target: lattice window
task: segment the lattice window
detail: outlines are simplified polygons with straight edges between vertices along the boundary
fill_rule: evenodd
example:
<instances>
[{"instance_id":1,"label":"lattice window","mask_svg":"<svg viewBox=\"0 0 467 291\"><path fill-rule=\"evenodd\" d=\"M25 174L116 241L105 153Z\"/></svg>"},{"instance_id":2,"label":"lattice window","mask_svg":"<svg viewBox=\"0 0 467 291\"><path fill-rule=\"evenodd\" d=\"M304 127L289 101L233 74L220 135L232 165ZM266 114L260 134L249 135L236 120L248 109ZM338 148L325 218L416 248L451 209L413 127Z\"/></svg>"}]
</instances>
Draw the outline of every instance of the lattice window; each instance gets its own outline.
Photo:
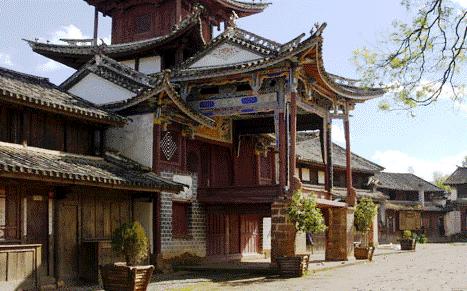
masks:
<instances>
[{"instance_id":1,"label":"lattice window","mask_svg":"<svg viewBox=\"0 0 467 291\"><path fill-rule=\"evenodd\" d=\"M170 132L167 132L161 140L160 145L161 150L165 158L169 161L173 158L177 150L177 144L174 138Z\"/></svg>"},{"instance_id":2,"label":"lattice window","mask_svg":"<svg viewBox=\"0 0 467 291\"><path fill-rule=\"evenodd\" d=\"M151 16L150 14L146 14L144 15L136 16L135 19L135 33L143 33L147 32L151 30Z\"/></svg>"}]
</instances>

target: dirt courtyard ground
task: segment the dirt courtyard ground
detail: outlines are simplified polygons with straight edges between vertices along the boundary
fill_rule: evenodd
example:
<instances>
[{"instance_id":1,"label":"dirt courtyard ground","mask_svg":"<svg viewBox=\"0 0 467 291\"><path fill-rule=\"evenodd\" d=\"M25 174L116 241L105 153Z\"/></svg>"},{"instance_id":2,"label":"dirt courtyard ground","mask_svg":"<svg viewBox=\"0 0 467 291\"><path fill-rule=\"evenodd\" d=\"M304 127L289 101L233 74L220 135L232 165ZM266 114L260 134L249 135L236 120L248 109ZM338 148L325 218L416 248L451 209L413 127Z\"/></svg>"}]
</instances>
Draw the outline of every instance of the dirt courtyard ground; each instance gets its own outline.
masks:
<instances>
[{"instance_id":1,"label":"dirt courtyard ground","mask_svg":"<svg viewBox=\"0 0 467 291\"><path fill-rule=\"evenodd\" d=\"M301 278L285 279L274 277L262 277L248 276L244 274L230 275L212 274L208 276L201 274L198 279L192 275L183 280L172 281L166 280L151 284L149 290L181 290L185 291L194 290L246 290L250 291L257 290L339 290L434 290L467 291L467 243L454 243L450 244L437 244L417 245L417 252L406 252L406 253L377 256L373 262L358 264L342 268L313 273Z\"/></svg>"}]
</instances>

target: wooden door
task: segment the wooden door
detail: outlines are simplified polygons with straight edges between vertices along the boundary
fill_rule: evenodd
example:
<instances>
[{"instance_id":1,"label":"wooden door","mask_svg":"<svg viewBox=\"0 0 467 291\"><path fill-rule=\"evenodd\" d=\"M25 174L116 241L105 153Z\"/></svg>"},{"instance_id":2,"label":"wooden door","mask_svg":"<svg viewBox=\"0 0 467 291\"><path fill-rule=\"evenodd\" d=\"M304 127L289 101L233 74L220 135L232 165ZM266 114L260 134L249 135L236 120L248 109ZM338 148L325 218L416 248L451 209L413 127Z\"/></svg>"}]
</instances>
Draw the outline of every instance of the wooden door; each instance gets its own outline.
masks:
<instances>
[{"instance_id":1,"label":"wooden door","mask_svg":"<svg viewBox=\"0 0 467 291\"><path fill-rule=\"evenodd\" d=\"M211 214L213 213L207 215L207 255L210 256L225 255L225 216L222 214Z\"/></svg>"},{"instance_id":2,"label":"wooden door","mask_svg":"<svg viewBox=\"0 0 467 291\"><path fill-rule=\"evenodd\" d=\"M255 254L259 253L259 244L260 240L259 231L259 217L252 215L245 215L241 217L241 231L240 235L241 239L241 248L242 254Z\"/></svg>"},{"instance_id":3,"label":"wooden door","mask_svg":"<svg viewBox=\"0 0 467 291\"><path fill-rule=\"evenodd\" d=\"M58 210L57 229L56 237L57 239L57 254L56 258L57 262L57 275L60 280L72 280L78 277L78 233L78 205L72 204L61 203Z\"/></svg>"},{"instance_id":4,"label":"wooden door","mask_svg":"<svg viewBox=\"0 0 467 291\"><path fill-rule=\"evenodd\" d=\"M27 211L27 242L31 244L42 244L41 255L41 264L39 268L39 276L47 276L48 274L48 238L48 195L34 195L27 197L27 203L26 207Z\"/></svg>"},{"instance_id":5,"label":"wooden door","mask_svg":"<svg viewBox=\"0 0 467 291\"><path fill-rule=\"evenodd\" d=\"M239 254L240 252L240 222L239 215L230 215L229 218L229 253L232 254Z\"/></svg>"}]
</instances>

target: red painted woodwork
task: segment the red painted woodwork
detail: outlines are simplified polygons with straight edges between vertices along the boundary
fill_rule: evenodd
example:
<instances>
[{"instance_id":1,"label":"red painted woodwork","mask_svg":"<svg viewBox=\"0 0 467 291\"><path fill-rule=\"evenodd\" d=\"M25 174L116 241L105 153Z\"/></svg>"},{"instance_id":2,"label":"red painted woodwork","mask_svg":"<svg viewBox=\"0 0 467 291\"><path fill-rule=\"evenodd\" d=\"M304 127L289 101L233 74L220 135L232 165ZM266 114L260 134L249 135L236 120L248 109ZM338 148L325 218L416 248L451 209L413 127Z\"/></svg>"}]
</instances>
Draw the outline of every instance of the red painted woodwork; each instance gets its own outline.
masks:
<instances>
[{"instance_id":1,"label":"red painted woodwork","mask_svg":"<svg viewBox=\"0 0 467 291\"><path fill-rule=\"evenodd\" d=\"M240 236L241 246L241 250L242 254L255 254L259 253L260 232L259 227L259 216L251 215L243 215L240 217L241 223L241 232Z\"/></svg>"},{"instance_id":2,"label":"red painted woodwork","mask_svg":"<svg viewBox=\"0 0 467 291\"><path fill-rule=\"evenodd\" d=\"M240 252L240 220L239 215L230 215L228 216L229 226L229 253L232 254L239 254Z\"/></svg>"},{"instance_id":3,"label":"red painted woodwork","mask_svg":"<svg viewBox=\"0 0 467 291\"><path fill-rule=\"evenodd\" d=\"M239 142L240 144L239 148L240 152L235 158L235 177L234 186L243 186L258 185L258 180L257 165L256 163L257 157L255 154L255 144L253 138L241 138Z\"/></svg>"},{"instance_id":4,"label":"red painted woodwork","mask_svg":"<svg viewBox=\"0 0 467 291\"><path fill-rule=\"evenodd\" d=\"M222 147L210 145L211 153L211 178L210 187L221 187L227 185L232 185L232 173L231 168L232 162L231 157L231 153L230 149Z\"/></svg>"},{"instance_id":5,"label":"red painted woodwork","mask_svg":"<svg viewBox=\"0 0 467 291\"><path fill-rule=\"evenodd\" d=\"M226 253L225 250L225 216L222 214L209 213L207 216L207 225L206 229L207 233L207 255L210 256L223 255Z\"/></svg>"},{"instance_id":6,"label":"red painted woodwork","mask_svg":"<svg viewBox=\"0 0 467 291\"><path fill-rule=\"evenodd\" d=\"M234 186L218 188L208 187L210 188L198 188L198 201L205 203L212 204L247 203L271 203L281 194L281 189L279 185L267 185L261 186Z\"/></svg>"},{"instance_id":7,"label":"red painted woodwork","mask_svg":"<svg viewBox=\"0 0 467 291\"><path fill-rule=\"evenodd\" d=\"M189 207L190 205L186 203L173 202L172 207L172 233L173 237L177 238L181 238L185 237L189 235Z\"/></svg>"},{"instance_id":8,"label":"red painted woodwork","mask_svg":"<svg viewBox=\"0 0 467 291\"><path fill-rule=\"evenodd\" d=\"M275 155L274 150L270 150L266 156L261 155L259 159L259 165L260 163L259 169L260 173L259 182L262 185L270 185L275 184Z\"/></svg>"}]
</instances>

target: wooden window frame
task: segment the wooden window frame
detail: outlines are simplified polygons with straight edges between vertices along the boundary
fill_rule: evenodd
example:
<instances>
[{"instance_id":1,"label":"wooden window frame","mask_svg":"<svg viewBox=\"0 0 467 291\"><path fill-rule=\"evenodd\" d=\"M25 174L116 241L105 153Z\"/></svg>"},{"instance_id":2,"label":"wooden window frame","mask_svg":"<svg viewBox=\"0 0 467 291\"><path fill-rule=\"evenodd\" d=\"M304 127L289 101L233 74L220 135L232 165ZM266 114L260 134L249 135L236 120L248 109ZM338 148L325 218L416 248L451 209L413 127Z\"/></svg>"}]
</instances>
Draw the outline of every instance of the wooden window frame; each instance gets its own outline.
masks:
<instances>
[{"instance_id":1,"label":"wooden window frame","mask_svg":"<svg viewBox=\"0 0 467 291\"><path fill-rule=\"evenodd\" d=\"M192 237L190 233L190 213L191 203L178 201L173 201L172 204L172 238L175 239L182 239L187 240L192 239ZM179 228L174 228L175 224L174 222L179 220L182 217L177 215L182 215L186 217L182 218L185 220L182 226L184 226ZM180 214L174 210L177 207L183 207L184 209L184 213Z\"/></svg>"}]
</instances>

